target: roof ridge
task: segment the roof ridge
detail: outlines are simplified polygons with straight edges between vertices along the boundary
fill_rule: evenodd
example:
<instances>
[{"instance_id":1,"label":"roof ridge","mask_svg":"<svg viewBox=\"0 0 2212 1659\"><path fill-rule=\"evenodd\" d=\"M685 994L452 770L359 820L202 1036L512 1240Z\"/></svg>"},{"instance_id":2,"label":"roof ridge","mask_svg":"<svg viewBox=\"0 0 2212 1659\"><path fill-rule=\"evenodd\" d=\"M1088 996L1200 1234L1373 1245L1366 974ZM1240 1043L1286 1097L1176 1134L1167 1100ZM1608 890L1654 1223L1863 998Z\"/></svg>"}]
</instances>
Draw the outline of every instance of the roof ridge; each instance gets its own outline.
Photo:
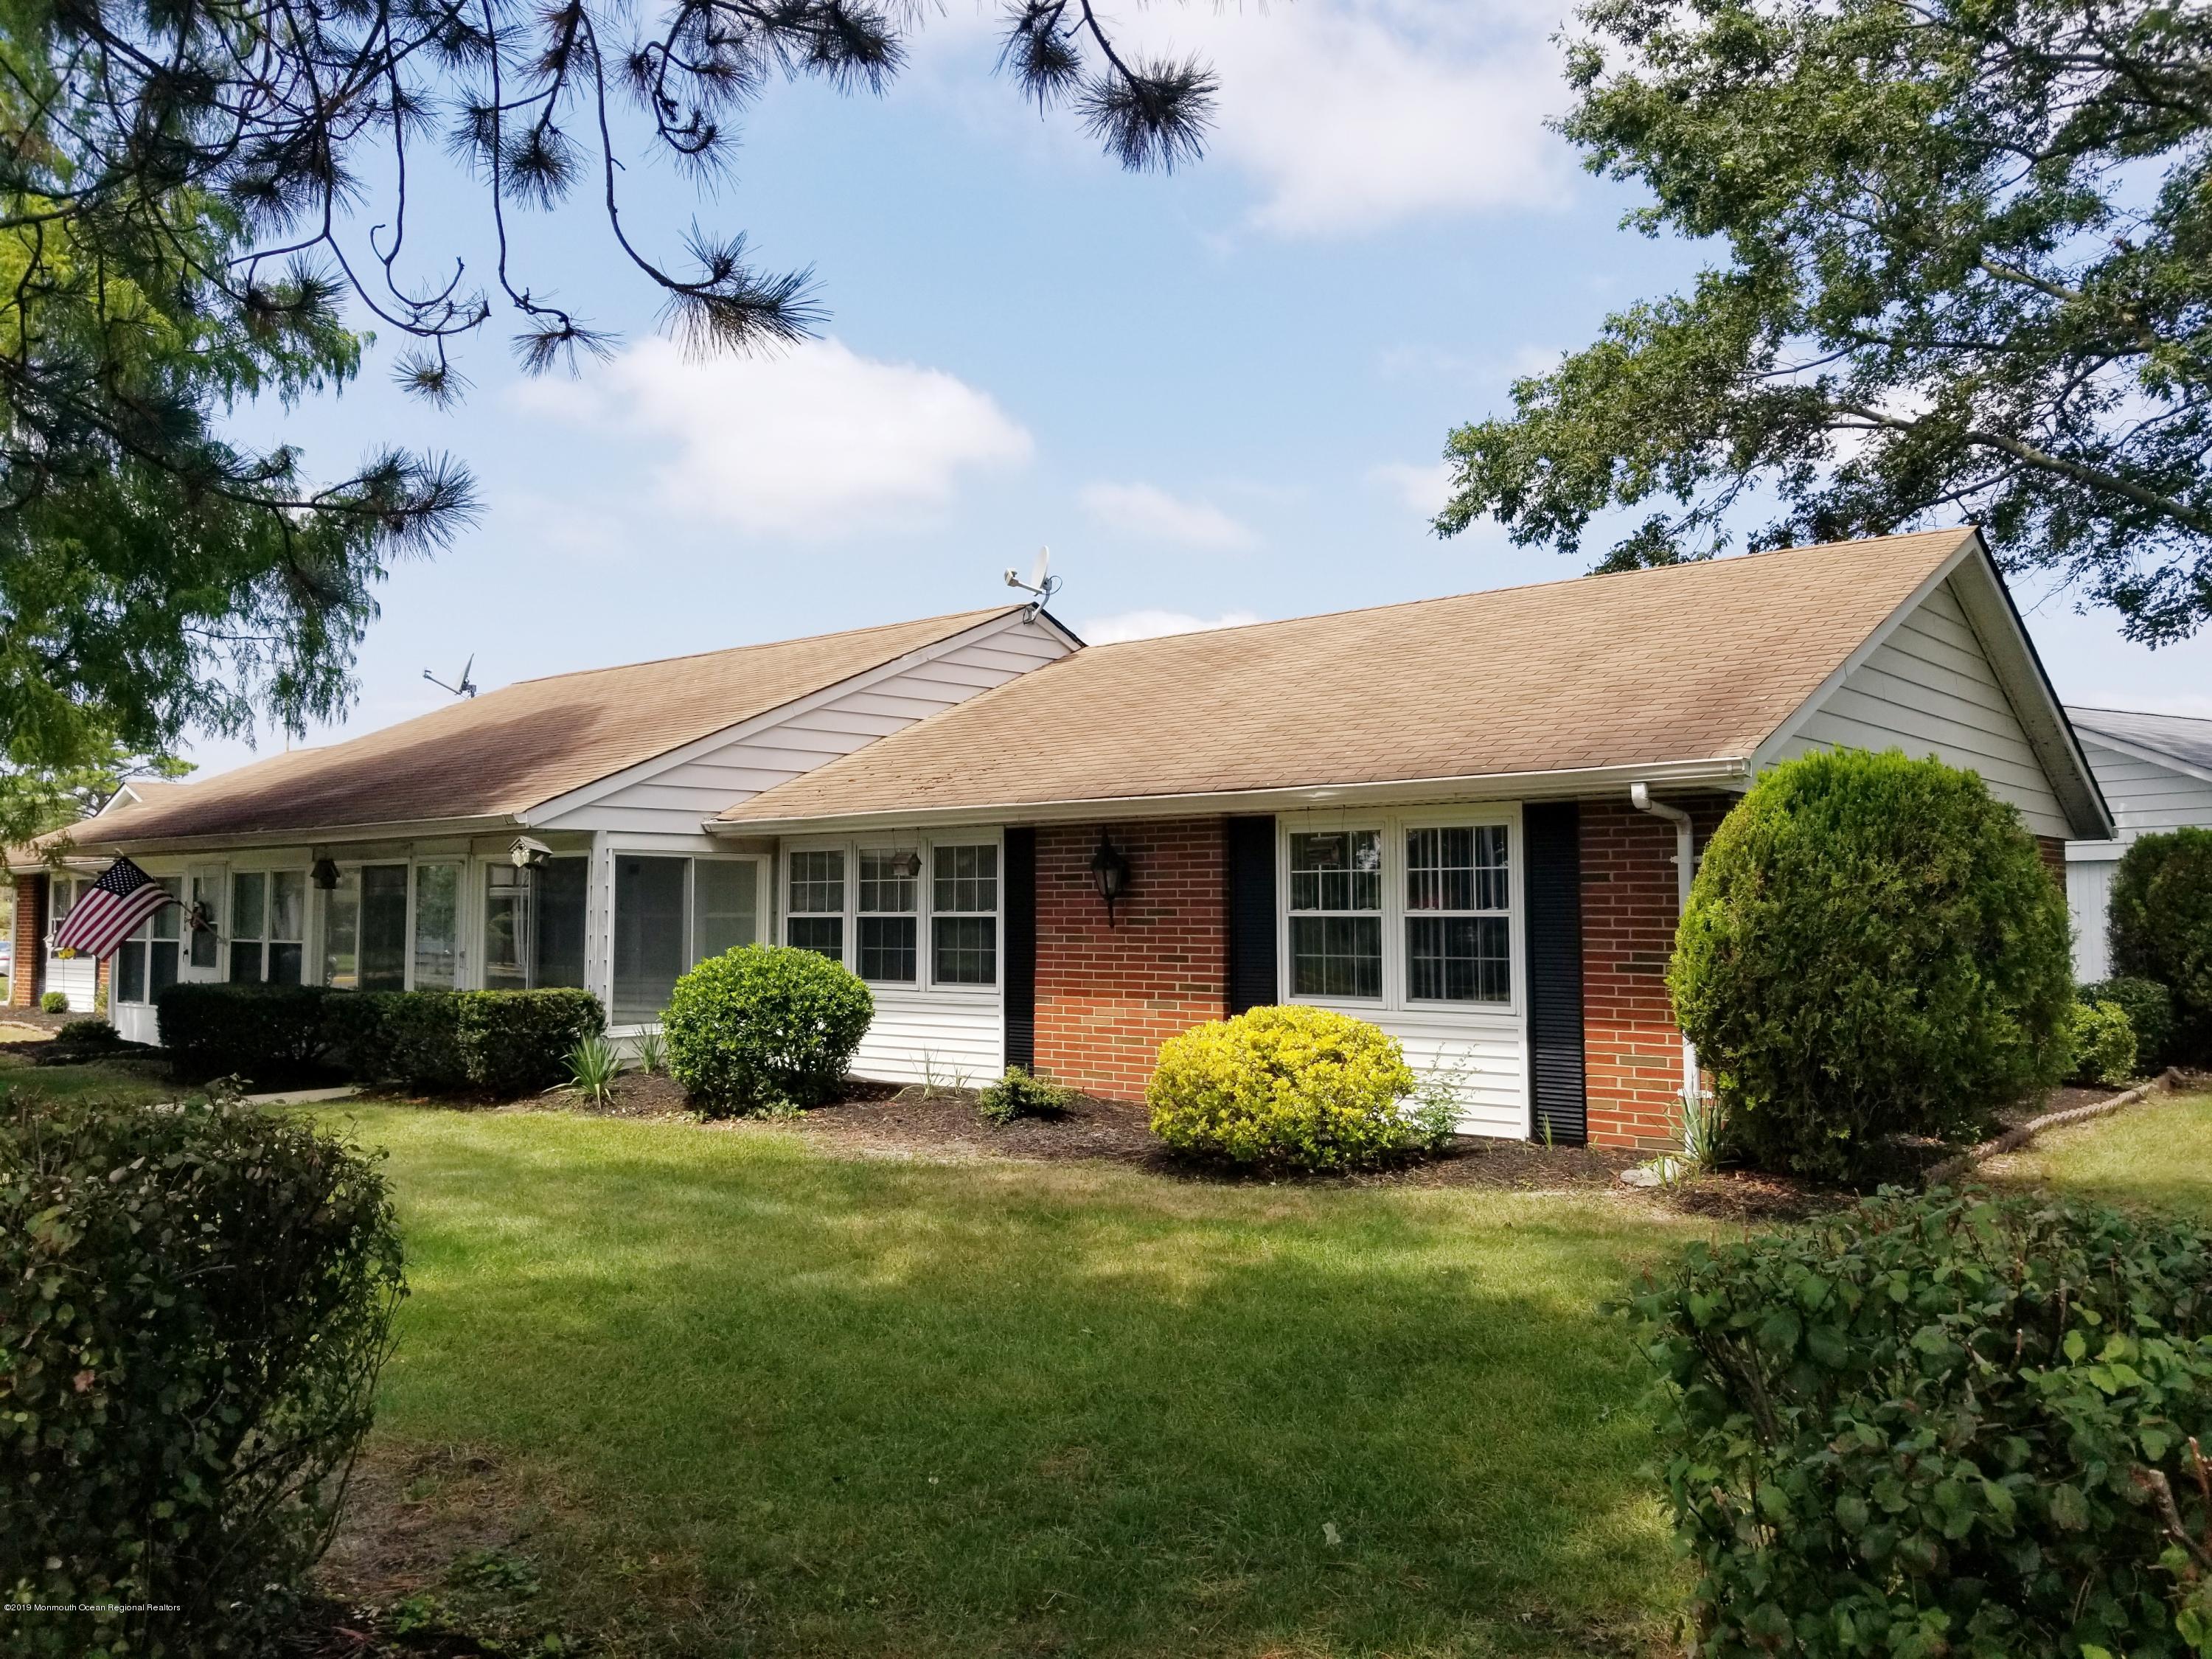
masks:
<instances>
[{"instance_id":1,"label":"roof ridge","mask_svg":"<svg viewBox=\"0 0 2212 1659\"><path fill-rule=\"evenodd\" d=\"M1157 644L1164 641L1240 633L1391 611L1406 611L1428 605L1624 578L1653 577L1662 573L1714 568L1773 556L1870 546L1886 543L1944 535L1978 533L1978 526L1966 524L1942 529L1891 533L1884 536L1759 550L1629 570L1584 572L1579 574L1342 609L1089 645L1085 652L1111 652L1133 646Z\"/></svg>"},{"instance_id":2,"label":"roof ridge","mask_svg":"<svg viewBox=\"0 0 2212 1659\"><path fill-rule=\"evenodd\" d=\"M2185 720L2212 726L2212 715L2190 714L2156 710L2132 709L2092 704L2070 703L2063 705L2070 717L2074 713L2119 714L2130 717L2165 720Z\"/></svg>"},{"instance_id":3,"label":"roof ridge","mask_svg":"<svg viewBox=\"0 0 2212 1659\"><path fill-rule=\"evenodd\" d=\"M495 692L513 687L665 665L781 646L793 646L853 637L871 633L921 627L933 623L948 623L1000 616L1024 607L1010 605L889 622L804 635L710 648L706 650L520 678L494 689Z\"/></svg>"}]
</instances>

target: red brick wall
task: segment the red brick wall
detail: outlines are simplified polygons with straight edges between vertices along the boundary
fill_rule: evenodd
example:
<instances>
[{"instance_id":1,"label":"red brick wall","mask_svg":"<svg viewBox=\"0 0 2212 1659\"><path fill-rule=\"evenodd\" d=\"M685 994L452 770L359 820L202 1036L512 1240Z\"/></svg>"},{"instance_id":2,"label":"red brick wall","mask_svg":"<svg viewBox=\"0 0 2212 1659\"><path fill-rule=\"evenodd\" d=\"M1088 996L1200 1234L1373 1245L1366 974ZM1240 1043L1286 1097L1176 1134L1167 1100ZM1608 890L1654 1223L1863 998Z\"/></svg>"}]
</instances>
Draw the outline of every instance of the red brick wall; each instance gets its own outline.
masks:
<instances>
[{"instance_id":1,"label":"red brick wall","mask_svg":"<svg viewBox=\"0 0 2212 1659\"><path fill-rule=\"evenodd\" d=\"M2066 881L2065 850L2066 843L2063 838L2038 835L2035 838L2042 861L2063 891Z\"/></svg>"},{"instance_id":2,"label":"red brick wall","mask_svg":"<svg viewBox=\"0 0 2212 1659\"><path fill-rule=\"evenodd\" d=\"M33 1007L40 989L40 976L44 964L43 943L47 887L46 878L37 874L15 877L12 963L9 981L9 1006Z\"/></svg>"},{"instance_id":3,"label":"red brick wall","mask_svg":"<svg viewBox=\"0 0 2212 1659\"><path fill-rule=\"evenodd\" d=\"M1036 1062L1039 1073L1097 1096L1141 1101L1162 1042L1170 1036L1227 1012L1226 823L1212 817L1115 823L1111 838L1132 861L1130 888L1110 928L1089 867L1099 836L1097 824L1042 826L1037 831L1036 1012Z\"/></svg>"},{"instance_id":4,"label":"red brick wall","mask_svg":"<svg viewBox=\"0 0 2212 1659\"><path fill-rule=\"evenodd\" d=\"M1633 807L1623 798L1583 802L1581 807L1583 1018L1589 1140L1602 1146L1656 1147L1673 1144L1676 1134L1674 1115L1681 1083L1681 1039L1674 1020L1664 977L1679 914L1674 825ZM1673 800L1692 811L1698 851L1733 803L1732 796L1706 796Z\"/></svg>"}]
</instances>

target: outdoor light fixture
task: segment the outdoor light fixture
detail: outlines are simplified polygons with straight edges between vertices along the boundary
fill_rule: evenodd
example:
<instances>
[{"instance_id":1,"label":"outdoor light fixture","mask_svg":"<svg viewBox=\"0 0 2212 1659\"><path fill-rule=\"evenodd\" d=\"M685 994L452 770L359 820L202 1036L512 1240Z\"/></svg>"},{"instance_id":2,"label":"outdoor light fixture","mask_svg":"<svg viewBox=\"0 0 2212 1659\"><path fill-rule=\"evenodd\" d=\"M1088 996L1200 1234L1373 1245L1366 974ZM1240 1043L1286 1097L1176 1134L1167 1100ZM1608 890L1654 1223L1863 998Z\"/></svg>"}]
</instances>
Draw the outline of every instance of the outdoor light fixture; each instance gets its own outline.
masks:
<instances>
[{"instance_id":1,"label":"outdoor light fixture","mask_svg":"<svg viewBox=\"0 0 2212 1659\"><path fill-rule=\"evenodd\" d=\"M1097 891L1106 905L1110 927L1115 925L1114 909L1115 903L1127 892L1131 867L1127 854L1114 846L1108 833L1102 829L1098 845L1090 862L1090 866Z\"/></svg>"},{"instance_id":2,"label":"outdoor light fixture","mask_svg":"<svg viewBox=\"0 0 2212 1659\"><path fill-rule=\"evenodd\" d=\"M509 854L511 865L519 869L534 869L549 863L552 857L552 850L545 843L526 836L518 836L510 845Z\"/></svg>"},{"instance_id":3,"label":"outdoor light fixture","mask_svg":"<svg viewBox=\"0 0 2212 1659\"><path fill-rule=\"evenodd\" d=\"M311 870L311 879L317 889L326 891L334 890L339 883L340 872L336 862L326 856L315 860Z\"/></svg>"},{"instance_id":4,"label":"outdoor light fixture","mask_svg":"<svg viewBox=\"0 0 2212 1659\"><path fill-rule=\"evenodd\" d=\"M893 875L900 880L912 880L917 878L921 868L921 861L918 850L908 848L896 851L889 860L889 866Z\"/></svg>"}]
</instances>

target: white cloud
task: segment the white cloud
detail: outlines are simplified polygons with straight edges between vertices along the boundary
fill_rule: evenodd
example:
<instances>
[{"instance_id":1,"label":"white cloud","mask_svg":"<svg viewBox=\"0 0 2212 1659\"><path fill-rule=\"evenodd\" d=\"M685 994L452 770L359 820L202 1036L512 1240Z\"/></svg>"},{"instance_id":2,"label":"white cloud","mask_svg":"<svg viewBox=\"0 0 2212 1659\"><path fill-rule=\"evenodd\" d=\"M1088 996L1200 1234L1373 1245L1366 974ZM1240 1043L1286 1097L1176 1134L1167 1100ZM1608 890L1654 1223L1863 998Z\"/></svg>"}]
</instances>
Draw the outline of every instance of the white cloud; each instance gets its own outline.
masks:
<instances>
[{"instance_id":1,"label":"white cloud","mask_svg":"<svg viewBox=\"0 0 2212 1659\"><path fill-rule=\"evenodd\" d=\"M526 381L514 395L524 410L651 444L665 457L649 473L662 506L687 516L726 522L750 532L813 540L902 527L951 505L966 473L1021 465L1034 451L1031 436L988 395L943 370L866 358L829 337L769 357L688 359L666 340L644 340L575 381Z\"/></svg>"},{"instance_id":2,"label":"white cloud","mask_svg":"<svg viewBox=\"0 0 2212 1659\"><path fill-rule=\"evenodd\" d=\"M1239 550L1257 546L1260 538L1247 525L1209 503L1182 500L1151 484L1097 483L1083 488L1079 498L1082 507L1095 520L1109 527L1152 540L1202 549Z\"/></svg>"},{"instance_id":3,"label":"white cloud","mask_svg":"<svg viewBox=\"0 0 2212 1659\"><path fill-rule=\"evenodd\" d=\"M1074 630L1088 643L1097 645L1248 625L1261 620L1255 613L1240 611L1226 612L1212 620L1188 613L1160 609L1141 609L1079 622Z\"/></svg>"},{"instance_id":4,"label":"white cloud","mask_svg":"<svg viewBox=\"0 0 2212 1659\"><path fill-rule=\"evenodd\" d=\"M1445 505L1450 495L1451 468L1449 463L1440 461L1432 464L1386 463L1370 467L1365 476L1367 483L1394 494L1407 508L1426 518L1433 518Z\"/></svg>"}]
</instances>

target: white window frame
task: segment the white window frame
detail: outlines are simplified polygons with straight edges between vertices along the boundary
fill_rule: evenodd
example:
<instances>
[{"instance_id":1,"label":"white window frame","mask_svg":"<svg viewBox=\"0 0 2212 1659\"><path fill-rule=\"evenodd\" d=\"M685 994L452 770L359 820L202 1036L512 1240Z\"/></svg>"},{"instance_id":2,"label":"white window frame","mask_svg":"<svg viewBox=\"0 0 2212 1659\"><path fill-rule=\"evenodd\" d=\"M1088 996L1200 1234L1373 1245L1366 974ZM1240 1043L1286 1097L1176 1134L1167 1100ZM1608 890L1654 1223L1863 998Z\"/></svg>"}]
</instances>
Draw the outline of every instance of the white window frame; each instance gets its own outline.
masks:
<instances>
[{"instance_id":1,"label":"white window frame","mask_svg":"<svg viewBox=\"0 0 2212 1659\"><path fill-rule=\"evenodd\" d=\"M1522 977L1515 924L1522 908L1516 901L1519 864L1512 827L1501 819L1456 817L1443 820L1416 819L1401 822L1395 835L1401 865L1398 877L1397 896L1402 913L1397 923L1396 946L1403 982L1402 1006L1409 1009L1504 1012L1517 1012ZM1406 900L1411 880L1411 862L1407 843L1413 833L1425 830L1503 828L1506 833L1507 907L1504 909L1414 909ZM1503 1000L1481 999L1416 998L1413 993L1411 924L1416 920L1483 919L1502 917L1507 923L1507 966L1510 995Z\"/></svg>"},{"instance_id":2,"label":"white window frame","mask_svg":"<svg viewBox=\"0 0 2212 1659\"><path fill-rule=\"evenodd\" d=\"M151 1008L155 1006L152 992L153 947L157 944L173 944L178 951L178 977L171 982L181 982L190 944L190 929L185 926L181 903L166 907L141 923L118 946L110 969L111 995L118 1006ZM133 999L122 995L122 950L136 945L143 950L141 976L148 994ZM183 872L152 875L155 881L169 887L173 897L180 899L187 884ZM177 933L167 940L156 937L154 929L163 916L174 919Z\"/></svg>"},{"instance_id":3,"label":"white window frame","mask_svg":"<svg viewBox=\"0 0 2212 1659\"><path fill-rule=\"evenodd\" d=\"M305 886L301 923L301 984L320 983L321 959L319 931L322 907L308 865L295 858L230 863L222 867L217 885L222 904L217 921L217 979L231 982L231 950L236 939L230 924L236 909L234 884L240 876L259 876L263 883L262 928L257 941L262 946L263 979L240 982L267 983L268 949L272 943L292 943L288 940L273 940L268 931L272 913L273 874L279 872L299 872Z\"/></svg>"},{"instance_id":4,"label":"white window frame","mask_svg":"<svg viewBox=\"0 0 2212 1659\"><path fill-rule=\"evenodd\" d=\"M1527 1008L1525 851L1518 803L1475 803L1468 805L1279 814L1277 820L1276 886L1278 994L1285 1003L1342 1008L1364 1014L1376 1012L1519 1020ZM1417 829L1503 825L1507 836L1510 997L1504 1001L1413 999L1409 995L1410 947L1407 925L1410 915L1435 915L1459 913L1410 912L1406 902L1407 831ZM1326 833L1370 830L1381 833L1382 967L1380 997L1301 995L1294 994L1291 951L1290 867L1291 836L1297 833ZM1339 913L1301 911L1300 915Z\"/></svg>"},{"instance_id":5,"label":"white window frame","mask_svg":"<svg viewBox=\"0 0 2212 1659\"><path fill-rule=\"evenodd\" d=\"M478 853L470 855L464 879L465 915L463 933L473 967L470 988L488 988L489 928L488 912L493 870L514 867L511 857L506 853ZM586 959L583 976L588 987L591 975L590 945L592 855L589 849L555 850L553 860L579 861L586 866ZM531 944L533 960L526 971L527 988L538 988L535 978L535 936ZM687 917L689 914L689 880L687 877ZM644 855L642 849L632 849L634 854ZM410 905L413 879L410 873Z\"/></svg>"},{"instance_id":6,"label":"white window frame","mask_svg":"<svg viewBox=\"0 0 2212 1659\"><path fill-rule=\"evenodd\" d=\"M1364 817L1332 822L1306 821L1284 830L1280 837L1281 895L1280 898L1281 927L1280 983L1285 996L1293 995L1295 965L1291 952L1293 920L1373 919L1377 927L1379 956L1378 991L1375 996L1311 994L1296 999L1317 1004L1355 1006L1379 1009L1392 1006L1389 998L1390 923L1389 917L1391 830L1381 817ZM1302 836L1376 836L1381 856L1376 873L1379 897L1375 909L1291 908L1291 851L1294 839Z\"/></svg>"},{"instance_id":7,"label":"white window frame","mask_svg":"<svg viewBox=\"0 0 2212 1659\"><path fill-rule=\"evenodd\" d=\"M652 1022L616 1022L614 1016L615 946L619 902L619 861L625 858L664 858L684 860L682 954L689 967L696 964L696 870L699 862L750 863L756 866L757 943L781 942L775 883L778 861L763 854L728 852L716 848L606 838L588 854L593 864L592 884L604 880L604 910L587 888L585 981L606 1006L611 1030L623 1032L653 1029ZM477 906L479 927L483 906L480 897Z\"/></svg>"},{"instance_id":8,"label":"white window frame","mask_svg":"<svg viewBox=\"0 0 2212 1659\"><path fill-rule=\"evenodd\" d=\"M1006 868L1003 830L995 826L928 833L888 831L858 836L794 837L783 843L774 863L775 912L773 935L779 943L787 942L788 885L792 854L811 852L842 851L845 861L842 963L858 975L859 858L860 851L915 850L921 861L916 881L916 978L911 981L866 981L880 1000L924 996L994 1000L1003 994L1006 957L1005 916ZM993 924L994 974L991 982L980 984L937 980L933 945L935 854L939 847L989 847L994 850L996 909L989 913ZM981 916L984 912L945 912L951 916ZM827 915L828 912L799 913Z\"/></svg>"},{"instance_id":9,"label":"white window frame","mask_svg":"<svg viewBox=\"0 0 2212 1659\"><path fill-rule=\"evenodd\" d=\"M851 884L849 930L851 937L849 960L854 972L872 988L916 990L927 983L931 910L926 901L932 877L931 856L912 838L858 839L848 858ZM861 972L860 924L865 920L902 919L912 923L914 969L911 977L896 980L876 980ZM905 910L868 909L862 908L860 861L865 857L896 856L910 854L916 860L916 872L905 883L910 889L910 902ZM825 848L805 848L808 851L833 850Z\"/></svg>"}]
</instances>

